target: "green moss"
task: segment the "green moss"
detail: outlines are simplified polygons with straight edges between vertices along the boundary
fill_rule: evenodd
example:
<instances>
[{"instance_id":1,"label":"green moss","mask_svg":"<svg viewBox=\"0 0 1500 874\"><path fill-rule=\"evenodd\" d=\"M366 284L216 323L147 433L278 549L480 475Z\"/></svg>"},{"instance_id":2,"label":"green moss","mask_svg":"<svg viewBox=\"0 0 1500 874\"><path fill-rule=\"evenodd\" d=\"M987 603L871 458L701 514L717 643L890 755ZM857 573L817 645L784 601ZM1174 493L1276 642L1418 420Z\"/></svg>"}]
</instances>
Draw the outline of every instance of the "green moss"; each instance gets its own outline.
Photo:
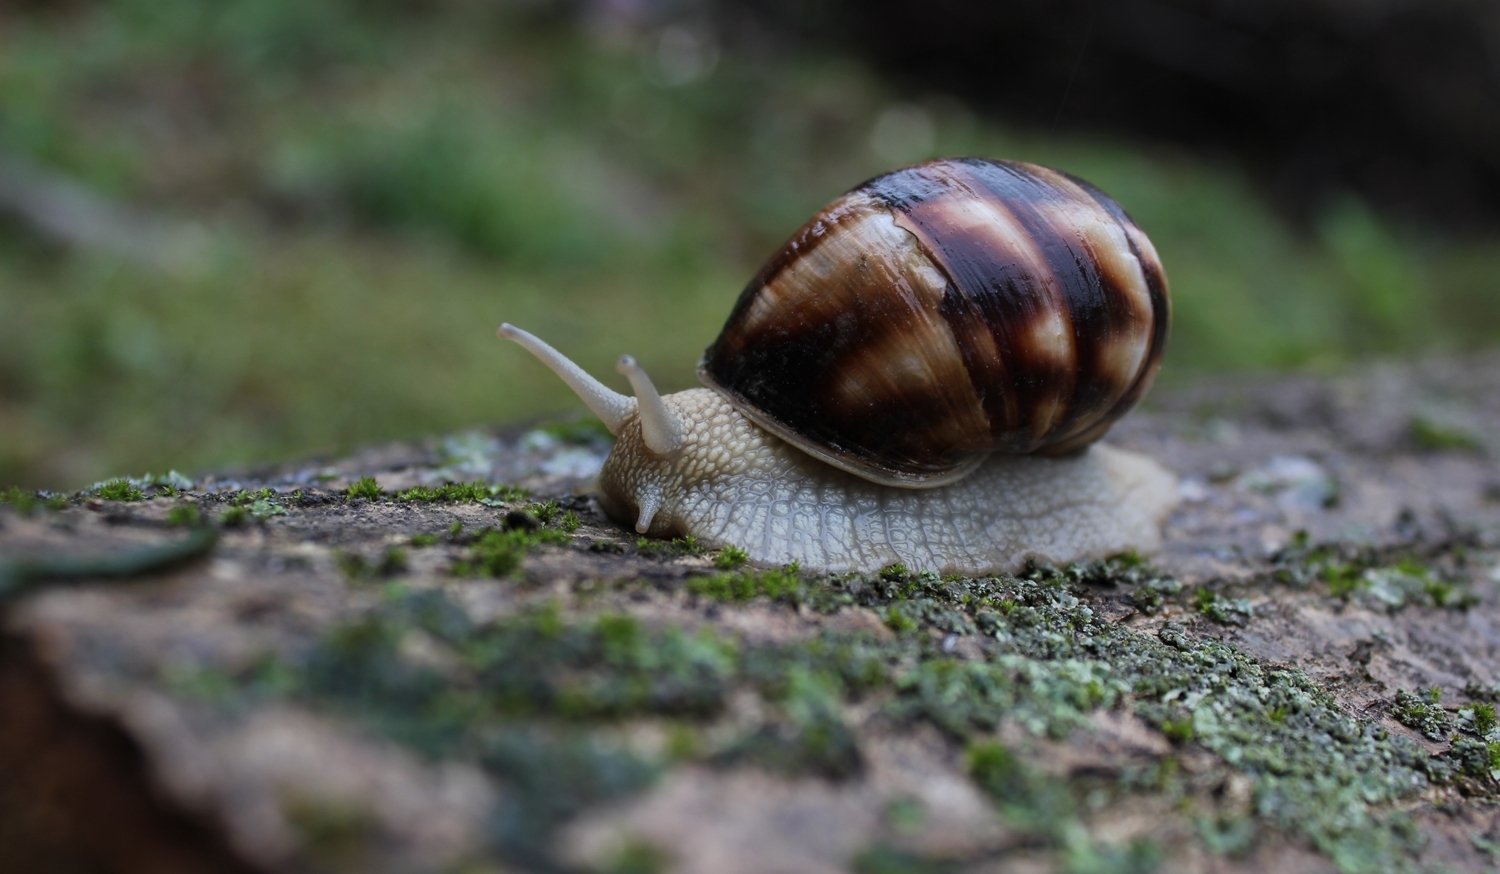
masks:
<instances>
[{"instance_id":1,"label":"green moss","mask_svg":"<svg viewBox=\"0 0 1500 874\"><path fill-rule=\"evenodd\" d=\"M1460 715L1467 716L1468 730L1482 738L1486 737L1496 728L1497 720L1496 709L1493 704L1486 702L1479 702L1461 710Z\"/></svg>"},{"instance_id":2,"label":"green moss","mask_svg":"<svg viewBox=\"0 0 1500 874\"><path fill-rule=\"evenodd\" d=\"M373 850L371 841L380 827L378 818L373 811L359 804L298 796L283 801L283 810L287 822L297 834L307 852L321 863L338 867L365 867L369 862L368 856Z\"/></svg>"},{"instance_id":3,"label":"green moss","mask_svg":"<svg viewBox=\"0 0 1500 874\"><path fill-rule=\"evenodd\" d=\"M1456 737L1440 757L1451 766L1454 774L1461 777L1486 781L1491 779L1492 772L1500 771L1500 743L1490 743L1465 737Z\"/></svg>"},{"instance_id":4,"label":"green moss","mask_svg":"<svg viewBox=\"0 0 1500 874\"><path fill-rule=\"evenodd\" d=\"M409 545L415 548L424 548L433 546L437 544L439 540L439 536L431 533L419 533L410 536L408 540Z\"/></svg>"},{"instance_id":5,"label":"green moss","mask_svg":"<svg viewBox=\"0 0 1500 874\"><path fill-rule=\"evenodd\" d=\"M104 500L123 502L132 502L144 500L146 496L142 490L127 479L115 479L98 484L90 491L93 495Z\"/></svg>"},{"instance_id":6,"label":"green moss","mask_svg":"<svg viewBox=\"0 0 1500 874\"><path fill-rule=\"evenodd\" d=\"M248 510L251 516L260 522L276 516L286 515L287 511L277 499L262 497L258 498L249 505Z\"/></svg>"},{"instance_id":7,"label":"green moss","mask_svg":"<svg viewBox=\"0 0 1500 874\"><path fill-rule=\"evenodd\" d=\"M480 484L458 484L450 483L439 487L425 486L412 487L397 493L396 497L398 501L427 503L444 502L476 502L482 497L488 497L488 491Z\"/></svg>"},{"instance_id":8,"label":"green moss","mask_svg":"<svg viewBox=\"0 0 1500 874\"><path fill-rule=\"evenodd\" d=\"M1420 579L1421 589L1435 607L1466 610L1480 603L1478 595L1451 581L1424 577Z\"/></svg>"},{"instance_id":9,"label":"green moss","mask_svg":"<svg viewBox=\"0 0 1500 874\"><path fill-rule=\"evenodd\" d=\"M242 489L233 495L230 502L233 506L242 506L249 507L259 502L276 500L276 493L271 487L264 487L256 490Z\"/></svg>"},{"instance_id":10,"label":"green moss","mask_svg":"<svg viewBox=\"0 0 1500 874\"><path fill-rule=\"evenodd\" d=\"M186 527L201 525L204 520L203 513L196 504L180 504L169 509L166 519L168 525Z\"/></svg>"},{"instance_id":11,"label":"green moss","mask_svg":"<svg viewBox=\"0 0 1500 874\"><path fill-rule=\"evenodd\" d=\"M765 722L735 743L718 758L722 761L750 761L768 769L795 775L814 773L837 780L852 777L861 771L863 763L855 737L842 718L842 704L846 696L843 682L837 672L818 669L804 663L794 662L787 666L785 674L762 683L761 690L766 700L775 706L775 717Z\"/></svg>"},{"instance_id":12,"label":"green moss","mask_svg":"<svg viewBox=\"0 0 1500 874\"><path fill-rule=\"evenodd\" d=\"M1421 697L1405 690L1398 690L1390 712L1397 721L1418 731L1430 740L1440 741L1450 738L1455 728L1452 716L1440 706L1437 699L1432 696Z\"/></svg>"},{"instance_id":13,"label":"green moss","mask_svg":"<svg viewBox=\"0 0 1500 874\"><path fill-rule=\"evenodd\" d=\"M1493 859L1500 861L1500 841L1494 840L1487 837L1483 834L1475 833L1470 836L1471 843L1475 848L1491 857Z\"/></svg>"},{"instance_id":14,"label":"green moss","mask_svg":"<svg viewBox=\"0 0 1500 874\"><path fill-rule=\"evenodd\" d=\"M374 477L364 476L346 488L346 496L351 499L377 500L382 497L383 491Z\"/></svg>"},{"instance_id":15,"label":"green moss","mask_svg":"<svg viewBox=\"0 0 1500 874\"><path fill-rule=\"evenodd\" d=\"M882 617L887 627L898 634L910 634L916 632L920 626L917 620L911 616L907 610L903 609L903 605L891 605L885 609Z\"/></svg>"},{"instance_id":16,"label":"green moss","mask_svg":"<svg viewBox=\"0 0 1500 874\"><path fill-rule=\"evenodd\" d=\"M1110 677L1107 664L1072 659L1044 666L1016 654L998 654L992 661L980 662L931 656L895 673L892 681L900 696L892 703L889 712L902 720L924 718L958 739L997 729L1002 720L1012 719L1034 733L1060 737L1086 724L1089 712L1115 704L1128 689L1124 684Z\"/></svg>"},{"instance_id":17,"label":"green moss","mask_svg":"<svg viewBox=\"0 0 1500 874\"><path fill-rule=\"evenodd\" d=\"M560 520L558 520L557 527L561 530L570 534L574 533L580 528L582 523L580 518L575 511L569 510L564 512Z\"/></svg>"},{"instance_id":18,"label":"green moss","mask_svg":"<svg viewBox=\"0 0 1500 874\"><path fill-rule=\"evenodd\" d=\"M853 868L856 874L955 874L964 869L962 865L955 861L923 855L883 845L879 845L860 852L853 861Z\"/></svg>"},{"instance_id":19,"label":"green moss","mask_svg":"<svg viewBox=\"0 0 1500 874\"><path fill-rule=\"evenodd\" d=\"M497 852L524 870L552 869L548 842L553 828L586 807L650 786L661 766L588 731L581 721L652 713L705 714L721 707L725 672L733 669L732 651L711 639L643 628L627 616L606 616L581 624L565 624L555 609L542 607L477 626L459 605L437 590L410 591L398 585L367 615L336 627L295 665L282 668L274 687L251 676L236 676L244 695L260 692L301 700L407 746L424 757L475 762L507 788L489 819L490 838ZM446 652L451 674L410 656L408 642L417 636ZM529 715L553 718L544 728L519 721Z\"/></svg>"},{"instance_id":20,"label":"green moss","mask_svg":"<svg viewBox=\"0 0 1500 874\"><path fill-rule=\"evenodd\" d=\"M0 491L0 505L9 504L21 515L30 515L42 504L37 492L26 490L16 486L12 486Z\"/></svg>"},{"instance_id":21,"label":"green moss","mask_svg":"<svg viewBox=\"0 0 1500 874\"><path fill-rule=\"evenodd\" d=\"M165 474L155 474L149 473L136 477L122 477L98 483L89 489L86 494L107 500L127 502L139 501L152 496L176 497L183 491L192 487L193 482L173 469Z\"/></svg>"},{"instance_id":22,"label":"green moss","mask_svg":"<svg viewBox=\"0 0 1500 874\"><path fill-rule=\"evenodd\" d=\"M506 485L491 484L483 482L449 483L439 486L417 486L398 492L395 499L405 502L432 503L473 503L500 504L523 499L527 494L524 490ZM367 497L378 497L378 490L376 495ZM351 497L359 496L351 493Z\"/></svg>"},{"instance_id":23,"label":"green moss","mask_svg":"<svg viewBox=\"0 0 1500 874\"><path fill-rule=\"evenodd\" d=\"M163 686L174 694L221 707L235 714L245 713L258 702L287 695L298 686L300 678L284 660L268 655L233 669L226 669L210 664L169 661L159 670Z\"/></svg>"},{"instance_id":24,"label":"green moss","mask_svg":"<svg viewBox=\"0 0 1500 874\"><path fill-rule=\"evenodd\" d=\"M603 874L664 874L671 869L671 855L652 843L635 840L628 842L611 856L603 869Z\"/></svg>"},{"instance_id":25,"label":"green moss","mask_svg":"<svg viewBox=\"0 0 1500 874\"><path fill-rule=\"evenodd\" d=\"M1368 586L1361 569L1351 565L1336 563L1326 565L1323 574L1331 595L1338 598L1346 600L1359 589Z\"/></svg>"},{"instance_id":26,"label":"green moss","mask_svg":"<svg viewBox=\"0 0 1500 874\"><path fill-rule=\"evenodd\" d=\"M1111 844L1092 839L1082 821L1088 799L1143 791L1181 797L1191 789L1171 758L1127 768L1106 784L1086 775L1042 775L1028 766L1029 736L1060 738L1091 728L1098 713L1119 708L1175 741L1214 755L1218 768L1250 778L1250 813L1203 811L1199 836L1215 852L1244 852L1261 832L1292 834L1348 872L1410 870L1420 838L1399 809L1434 782L1463 780L1476 787L1500 749L1468 730L1492 723L1475 704L1466 709L1464 741L1434 760L1406 739L1387 735L1377 722L1349 714L1303 673L1260 663L1233 648L1169 622L1149 634L1097 617L1086 596L1113 572L1090 565L975 580L903 574L802 577L796 573L735 571L688 581L687 588L708 600L738 603L763 596L815 610L856 604L901 620L912 632L891 638L829 632L802 641L736 641L711 632L656 626L622 614L570 615L545 604L479 624L440 591L393 586L367 615L340 626L283 672L292 682L277 692L334 712L430 757L478 761L508 787L523 786L496 817L496 846L523 867L545 867L546 833L583 806L643 787L666 762L749 763L784 772L847 779L863 769L861 734L849 719L903 733L916 723L932 725L969 752L970 774L996 801L1008 825L1055 856L1059 870L1150 870L1162 857L1151 843ZM645 718L665 722L671 739L658 760L606 744L593 725ZM1157 575L1139 564L1122 567L1119 585L1144 586ZM1002 725L1017 728L1017 740L999 746L993 739ZM968 637L962 658L948 644L956 637ZM755 696L752 708L728 706L743 695ZM544 527L507 536L562 533ZM1439 703L1411 695L1412 703L1432 707ZM556 771L531 770L541 760Z\"/></svg>"},{"instance_id":27,"label":"green moss","mask_svg":"<svg viewBox=\"0 0 1500 874\"><path fill-rule=\"evenodd\" d=\"M1100 622L1063 580L1091 578L1092 571L1039 569L1028 578L949 582L945 588L924 583L909 598L916 602L939 599L963 605L986 638L984 662L925 657L893 680L900 695L892 705L933 721L957 737L972 737L1009 718L1039 733L1064 733L1084 727L1090 712L1124 703L1148 723L1214 752L1235 769L1256 777L1258 818L1277 829L1302 834L1346 870L1387 870L1414 847L1415 837L1399 814L1381 813L1380 806L1424 786L1429 772L1425 754L1400 738L1387 738L1376 723L1353 720L1308 678L1294 671L1267 669L1223 643L1193 638L1178 626L1169 624L1151 638L1116 624ZM1015 604L1002 619L1000 608L1008 602Z\"/></svg>"},{"instance_id":28,"label":"green moss","mask_svg":"<svg viewBox=\"0 0 1500 874\"><path fill-rule=\"evenodd\" d=\"M743 603L762 597L778 602L789 603L799 603L804 593L806 585L796 564L777 569L757 571L745 569L689 579L686 585L688 591L696 596L722 602Z\"/></svg>"},{"instance_id":29,"label":"green moss","mask_svg":"<svg viewBox=\"0 0 1500 874\"><path fill-rule=\"evenodd\" d=\"M549 842L554 828L588 807L630 796L650 786L660 774L660 765L615 744L571 728L540 731L505 728L479 744L478 761L485 772L502 781L508 790L490 819L490 839L499 851L525 870L559 870ZM651 871L657 857L638 851L619 860L631 866L626 871Z\"/></svg>"},{"instance_id":30,"label":"green moss","mask_svg":"<svg viewBox=\"0 0 1500 874\"><path fill-rule=\"evenodd\" d=\"M560 530L541 528L530 530L523 528L503 530L487 528L475 535L468 549L452 566L451 572L458 576L485 576L499 578L507 576L516 571L527 553L544 544L565 545L572 539Z\"/></svg>"},{"instance_id":31,"label":"green moss","mask_svg":"<svg viewBox=\"0 0 1500 874\"><path fill-rule=\"evenodd\" d=\"M433 755L443 750L453 735L483 730L486 716L546 715L576 721L618 718L643 713L703 716L718 712L734 669L734 649L710 636L645 628L627 615L603 615L585 624L564 624L554 609L536 609L476 628L461 608L437 591L396 594L385 608L365 619L338 628L312 656L308 670L311 686L323 699L345 703L383 730ZM457 688L427 667L409 662L401 653L402 638L419 631L449 646L470 680Z\"/></svg>"},{"instance_id":32,"label":"green moss","mask_svg":"<svg viewBox=\"0 0 1500 874\"><path fill-rule=\"evenodd\" d=\"M1200 586L1194 590L1194 604L1199 613L1217 624L1243 626L1247 624L1253 612L1248 600L1227 598L1206 586Z\"/></svg>"},{"instance_id":33,"label":"green moss","mask_svg":"<svg viewBox=\"0 0 1500 874\"><path fill-rule=\"evenodd\" d=\"M336 627L285 676L292 681L277 692L339 714L430 757L478 760L508 787L494 826L499 847L513 859L536 863L529 854L544 851L546 831L585 805L648 785L660 765L618 749L584 729L593 722L647 716L695 721L721 715L736 687L754 689L762 697L764 718L727 743L706 747L689 731L680 729L676 755L703 755L714 761L752 761L767 767L841 777L857 771L861 761L854 736L842 719L844 701L882 687L884 674L879 652L864 645L832 640L803 648L744 649L711 633L648 626L629 616L614 614L565 621L555 607L541 606L478 626L442 591L393 588L378 606L363 617ZM447 673L409 655L413 636L446 651ZM250 689L249 677L221 675L214 682L235 681ZM528 729L526 720L544 720L545 729Z\"/></svg>"},{"instance_id":34,"label":"green moss","mask_svg":"<svg viewBox=\"0 0 1500 874\"><path fill-rule=\"evenodd\" d=\"M58 512L68 508L71 503L69 495L56 492L24 490L18 487L12 487L0 493L0 505L9 504L15 508L18 513L29 516L41 509L51 512Z\"/></svg>"},{"instance_id":35,"label":"green moss","mask_svg":"<svg viewBox=\"0 0 1500 874\"><path fill-rule=\"evenodd\" d=\"M921 801L911 797L898 797L887 804L883 812L883 817L887 826L897 833L919 831L928 821L927 813Z\"/></svg>"},{"instance_id":36,"label":"green moss","mask_svg":"<svg viewBox=\"0 0 1500 874\"><path fill-rule=\"evenodd\" d=\"M389 546L382 551L377 558L372 560L357 552L347 551L336 554L335 560L346 577L352 580L388 579L406 571L409 565L406 551L398 546Z\"/></svg>"},{"instance_id":37,"label":"green moss","mask_svg":"<svg viewBox=\"0 0 1500 874\"><path fill-rule=\"evenodd\" d=\"M243 686L239 679L224 671L212 666L183 664L174 662L166 665L161 671L163 686L173 694L202 702L224 705L232 704L236 696L241 693Z\"/></svg>"},{"instance_id":38,"label":"green moss","mask_svg":"<svg viewBox=\"0 0 1500 874\"><path fill-rule=\"evenodd\" d=\"M1331 595L1346 601L1356 599L1373 608L1395 611L1410 606L1433 606L1446 609L1466 610L1478 602L1478 596L1464 584L1441 574L1420 556L1401 551L1344 544L1311 545L1304 532L1274 558L1275 569L1273 576L1277 581L1300 588L1322 580ZM1452 549L1453 544L1443 543L1429 549L1448 562L1461 561L1461 550ZM1462 577L1461 567L1456 575Z\"/></svg>"},{"instance_id":39,"label":"green moss","mask_svg":"<svg viewBox=\"0 0 1500 874\"><path fill-rule=\"evenodd\" d=\"M742 566L748 561L748 553L740 547L731 545L721 548L715 556L714 561L715 566L722 570L733 570Z\"/></svg>"},{"instance_id":40,"label":"green moss","mask_svg":"<svg viewBox=\"0 0 1500 874\"><path fill-rule=\"evenodd\" d=\"M1166 737L1176 743L1182 743L1193 740L1195 733L1193 721L1189 718L1165 719L1160 723L1159 728Z\"/></svg>"},{"instance_id":41,"label":"green moss","mask_svg":"<svg viewBox=\"0 0 1500 874\"><path fill-rule=\"evenodd\" d=\"M228 506L220 517L220 524L229 527L240 526L251 520L263 522L271 518L287 514L287 510L278 494L271 487L252 490L246 489L234 493L228 497Z\"/></svg>"},{"instance_id":42,"label":"green moss","mask_svg":"<svg viewBox=\"0 0 1500 874\"><path fill-rule=\"evenodd\" d=\"M1073 799L1062 782L1050 779L1034 771L1006 745L996 741L982 741L970 745L966 753L968 772L977 785L988 794L997 805L1007 823L1025 831L1037 833L1053 840L1060 839L1064 830L1077 827Z\"/></svg>"},{"instance_id":43,"label":"green moss","mask_svg":"<svg viewBox=\"0 0 1500 874\"><path fill-rule=\"evenodd\" d=\"M1418 415L1411 419L1409 432L1413 443L1420 449L1427 451L1448 451L1477 452L1483 450L1483 443L1477 435L1457 425Z\"/></svg>"},{"instance_id":44,"label":"green moss","mask_svg":"<svg viewBox=\"0 0 1500 874\"><path fill-rule=\"evenodd\" d=\"M635 544L637 549L644 554L664 557L691 556L703 554L704 548L693 535L686 535L667 540L663 540L644 537L638 537Z\"/></svg>"},{"instance_id":45,"label":"green moss","mask_svg":"<svg viewBox=\"0 0 1500 874\"><path fill-rule=\"evenodd\" d=\"M1257 837L1257 827L1252 817L1237 815L1218 815L1214 816L1200 816L1195 819L1195 832L1207 850L1214 855L1236 857L1247 855L1253 848Z\"/></svg>"},{"instance_id":46,"label":"green moss","mask_svg":"<svg viewBox=\"0 0 1500 874\"><path fill-rule=\"evenodd\" d=\"M1151 577L1131 587L1128 598L1133 607L1142 613L1150 615L1158 612L1168 599L1176 597L1183 589L1181 582L1171 578Z\"/></svg>"}]
</instances>

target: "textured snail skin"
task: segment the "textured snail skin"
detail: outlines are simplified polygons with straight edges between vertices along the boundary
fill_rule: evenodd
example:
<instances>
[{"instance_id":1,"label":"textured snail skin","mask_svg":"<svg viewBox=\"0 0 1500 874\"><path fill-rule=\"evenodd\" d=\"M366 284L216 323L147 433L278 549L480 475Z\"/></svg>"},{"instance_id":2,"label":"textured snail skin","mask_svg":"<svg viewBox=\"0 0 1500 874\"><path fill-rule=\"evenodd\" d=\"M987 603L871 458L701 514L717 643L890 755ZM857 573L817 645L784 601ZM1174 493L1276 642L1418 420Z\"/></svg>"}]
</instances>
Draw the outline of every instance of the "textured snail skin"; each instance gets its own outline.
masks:
<instances>
[{"instance_id":1,"label":"textured snail skin","mask_svg":"<svg viewBox=\"0 0 1500 874\"><path fill-rule=\"evenodd\" d=\"M1176 501L1176 479L1159 465L1141 455L1097 444L1080 454L1064 457L992 456L962 481L925 491L878 485L817 461L753 424L723 397L708 389L691 389L662 398L684 426L684 443L671 458L655 455L644 446L638 416L626 417L599 477L599 502L610 516L651 536L666 537L690 534L709 547L736 545L763 566L797 562L806 570L871 572L897 562L912 570L975 574L1016 570L1029 559L1061 563L1102 557L1131 549L1150 551L1159 544L1161 522ZM642 505L655 507L642 531Z\"/></svg>"}]
</instances>

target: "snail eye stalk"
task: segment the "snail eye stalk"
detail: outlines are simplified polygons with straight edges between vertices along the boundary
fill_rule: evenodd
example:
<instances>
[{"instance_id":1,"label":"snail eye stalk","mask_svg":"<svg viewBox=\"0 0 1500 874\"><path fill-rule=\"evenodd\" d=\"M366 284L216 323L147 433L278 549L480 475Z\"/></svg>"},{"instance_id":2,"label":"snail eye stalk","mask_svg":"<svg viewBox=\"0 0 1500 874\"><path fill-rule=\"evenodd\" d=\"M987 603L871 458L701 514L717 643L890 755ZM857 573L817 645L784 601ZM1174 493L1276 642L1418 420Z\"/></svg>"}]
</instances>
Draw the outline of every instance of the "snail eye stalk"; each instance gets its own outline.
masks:
<instances>
[{"instance_id":1,"label":"snail eye stalk","mask_svg":"<svg viewBox=\"0 0 1500 874\"><path fill-rule=\"evenodd\" d=\"M635 400L639 411L643 439L648 449L657 457L672 458L680 450L684 437L684 429L679 418L670 411L647 374L631 355L621 356L617 364L617 371L627 377L635 394Z\"/></svg>"},{"instance_id":2,"label":"snail eye stalk","mask_svg":"<svg viewBox=\"0 0 1500 874\"><path fill-rule=\"evenodd\" d=\"M635 399L614 391L601 383L557 350L534 335L505 322L499 328L496 335L518 343L559 376L604 424L611 434L617 436L625 421L637 409Z\"/></svg>"}]
</instances>

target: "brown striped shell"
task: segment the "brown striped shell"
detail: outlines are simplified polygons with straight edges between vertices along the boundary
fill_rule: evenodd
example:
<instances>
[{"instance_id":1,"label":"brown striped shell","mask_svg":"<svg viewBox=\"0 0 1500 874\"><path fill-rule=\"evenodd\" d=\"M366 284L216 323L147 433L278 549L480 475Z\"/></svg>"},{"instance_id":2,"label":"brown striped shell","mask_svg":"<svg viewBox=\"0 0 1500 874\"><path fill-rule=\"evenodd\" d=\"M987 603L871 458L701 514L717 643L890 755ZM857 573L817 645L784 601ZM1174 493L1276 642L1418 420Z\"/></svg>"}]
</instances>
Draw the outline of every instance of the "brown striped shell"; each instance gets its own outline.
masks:
<instances>
[{"instance_id":1,"label":"brown striped shell","mask_svg":"<svg viewBox=\"0 0 1500 874\"><path fill-rule=\"evenodd\" d=\"M961 158L929 161L876 177L825 206L774 255L744 290L718 339L705 353L699 376L755 422L809 453L874 482L913 487L939 486L968 474L991 452L1067 454L1098 440L1144 393L1158 369L1168 330L1170 304L1165 276L1152 244L1116 202L1087 183L1052 169L1022 163Z\"/></svg>"}]
</instances>

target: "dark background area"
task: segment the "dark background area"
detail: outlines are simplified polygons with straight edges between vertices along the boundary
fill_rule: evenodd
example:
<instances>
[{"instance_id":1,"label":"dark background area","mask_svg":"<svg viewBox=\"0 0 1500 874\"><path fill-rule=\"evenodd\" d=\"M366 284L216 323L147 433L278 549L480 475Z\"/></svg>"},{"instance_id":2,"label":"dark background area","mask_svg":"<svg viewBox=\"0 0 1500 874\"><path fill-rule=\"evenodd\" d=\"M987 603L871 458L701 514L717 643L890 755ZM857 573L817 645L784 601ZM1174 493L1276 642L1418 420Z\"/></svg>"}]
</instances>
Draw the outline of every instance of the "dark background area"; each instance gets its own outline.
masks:
<instances>
[{"instance_id":1,"label":"dark background area","mask_svg":"<svg viewBox=\"0 0 1500 874\"><path fill-rule=\"evenodd\" d=\"M1472 0L1338 2L1334 0L1268 0L1256 4L1203 0L1112 2L1022 0L988 5L945 0L916 4L892 1L808 4L773 2L751 4L750 17L767 38L784 24L808 43L852 54L900 88L949 92L993 117L1085 134L1127 134L1149 142L1179 146L1207 156L1229 156L1251 173L1285 215L1307 224L1351 191L1398 220L1478 233L1492 229L1500 218L1500 5Z\"/></svg>"},{"instance_id":2,"label":"dark background area","mask_svg":"<svg viewBox=\"0 0 1500 874\"><path fill-rule=\"evenodd\" d=\"M532 329L602 376L621 352L634 353L668 391L684 388L746 279L811 212L855 183L896 166L940 155L973 154L1045 163L1085 177L1116 197L1151 235L1167 267L1176 308L1164 384L1215 371L1346 368L1376 357L1437 355L1495 344L1500 324L1493 277L1500 274L1500 11L1480 2L1019 2L1002 4L593 2L504 4L261 0L7 3L0 19L0 484L72 489L105 476L255 463L577 409L563 386L492 332L502 319Z\"/></svg>"}]
</instances>

